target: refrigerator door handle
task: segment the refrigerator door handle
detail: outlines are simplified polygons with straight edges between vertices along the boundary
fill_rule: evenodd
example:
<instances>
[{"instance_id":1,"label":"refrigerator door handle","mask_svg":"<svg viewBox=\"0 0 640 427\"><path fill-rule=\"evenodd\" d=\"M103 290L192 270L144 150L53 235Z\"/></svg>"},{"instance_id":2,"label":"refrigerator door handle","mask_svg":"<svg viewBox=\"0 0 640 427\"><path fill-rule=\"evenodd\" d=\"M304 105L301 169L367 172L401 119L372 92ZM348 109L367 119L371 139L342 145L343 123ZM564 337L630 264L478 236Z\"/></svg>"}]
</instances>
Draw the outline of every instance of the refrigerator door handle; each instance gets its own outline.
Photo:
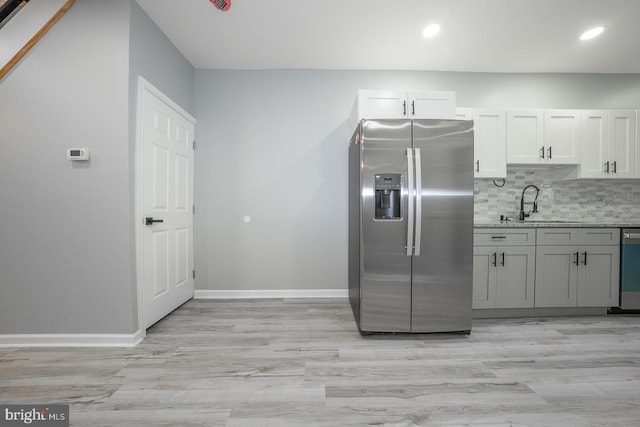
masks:
<instances>
[{"instance_id":1,"label":"refrigerator door handle","mask_svg":"<svg viewBox=\"0 0 640 427\"><path fill-rule=\"evenodd\" d=\"M414 223L415 221L415 228L414 247L415 245L414 255L419 257L421 248L421 234L422 212L422 184L421 161L421 150L417 147L415 150L415 169L416 187L415 200L416 206Z\"/></svg>"},{"instance_id":2,"label":"refrigerator door handle","mask_svg":"<svg viewBox=\"0 0 640 427\"><path fill-rule=\"evenodd\" d=\"M414 179L413 156L413 148L406 148L407 168L407 186L408 190L407 234L406 256L413 256L413 241L414 215Z\"/></svg>"}]
</instances>

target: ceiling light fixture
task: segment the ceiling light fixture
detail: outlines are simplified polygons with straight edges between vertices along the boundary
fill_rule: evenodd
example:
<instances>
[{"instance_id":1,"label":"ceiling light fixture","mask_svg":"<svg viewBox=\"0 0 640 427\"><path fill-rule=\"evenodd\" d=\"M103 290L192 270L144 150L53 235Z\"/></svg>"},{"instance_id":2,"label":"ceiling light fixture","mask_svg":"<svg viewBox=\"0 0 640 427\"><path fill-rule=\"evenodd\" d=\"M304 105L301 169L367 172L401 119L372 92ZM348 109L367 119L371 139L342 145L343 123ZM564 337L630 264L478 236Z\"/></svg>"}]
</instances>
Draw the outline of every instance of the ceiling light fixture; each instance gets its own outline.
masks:
<instances>
[{"instance_id":1,"label":"ceiling light fixture","mask_svg":"<svg viewBox=\"0 0 640 427\"><path fill-rule=\"evenodd\" d=\"M604 27L599 26L601 27L596 27L589 30L585 32L580 36L580 40L588 40L598 36L599 35L604 31Z\"/></svg>"},{"instance_id":2,"label":"ceiling light fixture","mask_svg":"<svg viewBox=\"0 0 640 427\"><path fill-rule=\"evenodd\" d=\"M424 29L422 33L425 38L430 38L434 36L439 33L441 27L437 24L433 24L429 25Z\"/></svg>"}]
</instances>

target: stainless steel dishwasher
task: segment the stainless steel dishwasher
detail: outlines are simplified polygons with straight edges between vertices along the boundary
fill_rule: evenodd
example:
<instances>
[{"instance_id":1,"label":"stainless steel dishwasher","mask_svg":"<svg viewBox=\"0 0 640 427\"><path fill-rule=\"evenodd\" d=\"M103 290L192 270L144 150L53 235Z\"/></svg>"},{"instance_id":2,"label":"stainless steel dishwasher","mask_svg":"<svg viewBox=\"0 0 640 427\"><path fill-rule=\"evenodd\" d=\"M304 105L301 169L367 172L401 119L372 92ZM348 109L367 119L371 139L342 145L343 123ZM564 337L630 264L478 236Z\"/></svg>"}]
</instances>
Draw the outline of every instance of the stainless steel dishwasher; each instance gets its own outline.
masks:
<instances>
[{"instance_id":1,"label":"stainless steel dishwasher","mask_svg":"<svg viewBox=\"0 0 640 427\"><path fill-rule=\"evenodd\" d=\"M640 228L634 229L622 229L621 243L620 296L620 308L624 310L640 310Z\"/></svg>"}]
</instances>

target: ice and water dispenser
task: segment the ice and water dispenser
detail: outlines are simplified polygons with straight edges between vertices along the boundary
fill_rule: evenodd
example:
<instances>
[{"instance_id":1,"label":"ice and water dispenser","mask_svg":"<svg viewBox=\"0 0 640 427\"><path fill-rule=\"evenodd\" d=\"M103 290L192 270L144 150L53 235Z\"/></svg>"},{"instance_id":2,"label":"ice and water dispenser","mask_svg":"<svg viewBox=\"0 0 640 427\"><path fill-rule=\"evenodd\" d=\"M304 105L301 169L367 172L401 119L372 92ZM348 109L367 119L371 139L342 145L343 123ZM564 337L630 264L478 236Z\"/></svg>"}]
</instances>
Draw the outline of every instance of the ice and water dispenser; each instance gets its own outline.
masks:
<instances>
[{"instance_id":1,"label":"ice and water dispenser","mask_svg":"<svg viewBox=\"0 0 640 427\"><path fill-rule=\"evenodd\" d=\"M375 219L400 219L401 217L400 211L401 191L401 174L375 174Z\"/></svg>"}]
</instances>

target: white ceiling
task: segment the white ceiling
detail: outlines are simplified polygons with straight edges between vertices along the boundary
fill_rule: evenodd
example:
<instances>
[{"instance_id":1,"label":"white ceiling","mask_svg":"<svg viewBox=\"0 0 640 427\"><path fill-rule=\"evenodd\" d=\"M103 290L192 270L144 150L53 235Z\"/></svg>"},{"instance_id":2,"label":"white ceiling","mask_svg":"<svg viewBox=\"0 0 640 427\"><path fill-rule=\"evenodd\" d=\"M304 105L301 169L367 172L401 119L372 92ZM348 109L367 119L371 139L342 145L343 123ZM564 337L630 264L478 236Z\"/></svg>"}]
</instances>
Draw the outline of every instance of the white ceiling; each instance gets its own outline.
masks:
<instances>
[{"instance_id":1,"label":"white ceiling","mask_svg":"<svg viewBox=\"0 0 640 427\"><path fill-rule=\"evenodd\" d=\"M139 4L195 68L228 69L345 69L504 72L640 73L640 0L275 0L233 0L229 11L221 12L207 0L135 0ZM577 40L582 32L599 24L607 28L599 38L584 42ZM422 38L422 29L431 22L438 22L443 29L434 39Z\"/></svg>"}]
</instances>

